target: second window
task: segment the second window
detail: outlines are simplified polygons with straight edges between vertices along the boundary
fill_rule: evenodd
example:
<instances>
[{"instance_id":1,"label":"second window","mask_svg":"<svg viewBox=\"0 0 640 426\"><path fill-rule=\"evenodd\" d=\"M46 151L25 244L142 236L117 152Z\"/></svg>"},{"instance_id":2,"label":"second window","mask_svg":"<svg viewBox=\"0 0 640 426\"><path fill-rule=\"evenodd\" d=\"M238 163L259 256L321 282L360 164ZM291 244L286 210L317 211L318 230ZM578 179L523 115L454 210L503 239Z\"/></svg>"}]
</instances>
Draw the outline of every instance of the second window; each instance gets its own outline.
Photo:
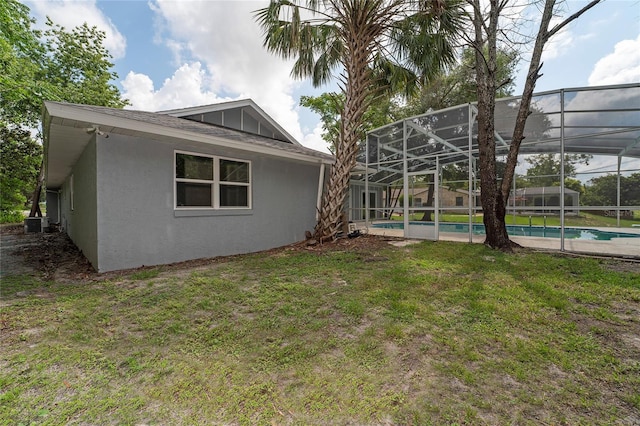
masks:
<instances>
[{"instance_id":1,"label":"second window","mask_svg":"<svg viewBox=\"0 0 640 426\"><path fill-rule=\"evenodd\" d=\"M176 208L251 208L251 163L247 161L236 160L183 152L175 152L175 194Z\"/></svg>"}]
</instances>

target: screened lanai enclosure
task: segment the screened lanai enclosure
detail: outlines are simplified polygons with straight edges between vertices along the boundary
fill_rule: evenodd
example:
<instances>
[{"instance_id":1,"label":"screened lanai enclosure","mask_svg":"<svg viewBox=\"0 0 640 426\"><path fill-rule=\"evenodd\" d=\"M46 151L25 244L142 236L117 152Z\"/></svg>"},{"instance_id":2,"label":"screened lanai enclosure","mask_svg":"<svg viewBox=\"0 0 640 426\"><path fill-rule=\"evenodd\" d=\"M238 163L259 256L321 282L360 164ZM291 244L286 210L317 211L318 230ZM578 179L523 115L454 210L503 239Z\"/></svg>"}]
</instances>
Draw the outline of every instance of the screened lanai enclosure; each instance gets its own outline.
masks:
<instances>
[{"instance_id":1,"label":"screened lanai enclosure","mask_svg":"<svg viewBox=\"0 0 640 426\"><path fill-rule=\"evenodd\" d=\"M640 83L615 86L563 89L536 94L533 99L508 204L506 221L511 239L524 246L593 253L640 257ZM353 173L348 206L351 221L359 221L372 232L430 240L447 239L474 242L484 242L479 182L476 105L467 104L408 118L371 131L360 148L358 170ZM497 100L495 136L499 177L504 168L520 97Z\"/></svg>"}]
</instances>

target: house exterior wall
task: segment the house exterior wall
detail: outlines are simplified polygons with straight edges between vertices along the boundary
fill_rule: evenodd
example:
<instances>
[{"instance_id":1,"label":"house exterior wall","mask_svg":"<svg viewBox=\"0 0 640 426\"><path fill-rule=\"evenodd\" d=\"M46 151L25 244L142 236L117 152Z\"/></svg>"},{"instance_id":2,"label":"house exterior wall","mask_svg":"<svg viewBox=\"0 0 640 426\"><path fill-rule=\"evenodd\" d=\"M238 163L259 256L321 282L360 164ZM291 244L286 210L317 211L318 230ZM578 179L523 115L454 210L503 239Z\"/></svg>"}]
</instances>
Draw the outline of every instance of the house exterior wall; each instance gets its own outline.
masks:
<instances>
[{"instance_id":1,"label":"house exterior wall","mask_svg":"<svg viewBox=\"0 0 640 426\"><path fill-rule=\"evenodd\" d=\"M67 178L62 186L59 199L60 207L60 223L62 228L84 255L95 267L98 263L97 230L97 207L96 174L97 167L96 154L96 136L89 142Z\"/></svg>"},{"instance_id":2,"label":"house exterior wall","mask_svg":"<svg viewBox=\"0 0 640 426\"><path fill-rule=\"evenodd\" d=\"M109 139L98 139L98 210L99 262L93 265L101 272L149 265L164 264L194 259L259 251L304 240L306 230L312 230L315 224L316 202L320 165L295 162L242 151L236 151L194 142L189 144L162 142L113 134ZM175 150L207 155L216 155L251 162L251 209L217 210L176 210L174 196Z\"/></svg>"},{"instance_id":3,"label":"house exterior wall","mask_svg":"<svg viewBox=\"0 0 640 426\"><path fill-rule=\"evenodd\" d=\"M440 204L442 208L455 207L469 207L468 197L469 198L467 191L460 191L452 190L448 188L444 187L440 187L439 200Z\"/></svg>"},{"instance_id":4,"label":"house exterior wall","mask_svg":"<svg viewBox=\"0 0 640 426\"><path fill-rule=\"evenodd\" d=\"M360 221L365 219L365 203L363 203L363 195L365 192L365 182L351 181L350 183L348 197L345 204L348 206L349 216L349 220L354 221ZM373 184L369 184L368 190L370 194L374 194L376 203L369 206L370 211L369 216L370 220L381 218L383 214L382 210L385 204L384 193L384 187Z\"/></svg>"},{"instance_id":5,"label":"house exterior wall","mask_svg":"<svg viewBox=\"0 0 640 426\"><path fill-rule=\"evenodd\" d=\"M60 219L59 210L59 200L60 196L58 191L46 190L46 204L47 208L46 215L48 219L49 223L59 223Z\"/></svg>"},{"instance_id":6,"label":"house exterior wall","mask_svg":"<svg viewBox=\"0 0 640 426\"><path fill-rule=\"evenodd\" d=\"M559 187L542 187L540 188L525 188L519 189L516 193L517 200L516 204L521 207L529 207L540 212L559 212L558 208L560 207L560 197L561 191ZM579 213L579 193L569 189L565 189L564 204L566 212ZM553 207L554 209L547 210L543 207ZM573 209L570 207L576 207Z\"/></svg>"}]
</instances>

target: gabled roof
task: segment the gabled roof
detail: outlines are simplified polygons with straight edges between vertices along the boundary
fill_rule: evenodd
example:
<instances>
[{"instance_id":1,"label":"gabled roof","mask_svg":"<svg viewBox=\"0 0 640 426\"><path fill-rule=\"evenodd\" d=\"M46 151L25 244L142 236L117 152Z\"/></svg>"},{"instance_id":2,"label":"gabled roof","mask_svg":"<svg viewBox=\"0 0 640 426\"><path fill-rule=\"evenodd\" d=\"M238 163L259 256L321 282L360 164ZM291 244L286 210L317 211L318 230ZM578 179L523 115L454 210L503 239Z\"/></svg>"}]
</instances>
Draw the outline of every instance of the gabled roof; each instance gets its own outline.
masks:
<instances>
[{"instance_id":1,"label":"gabled roof","mask_svg":"<svg viewBox=\"0 0 640 426\"><path fill-rule=\"evenodd\" d=\"M561 189L560 186L547 186L545 187L529 187L521 188L516 190L516 194L520 196L529 195L556 195L561 193ZM566 194L579 194L579 192L565 187L564 192Z\"/></svg>"},{"instance_id":2,"label":"gabled roof","mask_svg":"<svg viewBox=\"0 0 640 426\"><path fill-rule=\"evenodd\" d=\"M304 162L331 164L335 160L332 156L306 147L232 129L198 122L158 113L47 101L44 103L43 128L45 136L45 165L47 186L51 189L59 187L70 173L72 168L95 133L106 134L117 134L140 137L164 141L175 141L203 143Z\"/></svg>"},{"instance_id":3,"label":"gabled roof","mask_svg":"<svg viewBox=\"0 0 640 426\"><path fill-rule=\"evenodd\" d=\"M254 118L264 120L276 129L290 143L301 146L301 144L270 116L251 99L243 99L241 100L231 101L199 106L168 110L162 111L158 111L159 114L165 114L177 117L185 118L191 116L221 111L227 111L238 108L248 111Z\"/></svg>"}]
</instances>

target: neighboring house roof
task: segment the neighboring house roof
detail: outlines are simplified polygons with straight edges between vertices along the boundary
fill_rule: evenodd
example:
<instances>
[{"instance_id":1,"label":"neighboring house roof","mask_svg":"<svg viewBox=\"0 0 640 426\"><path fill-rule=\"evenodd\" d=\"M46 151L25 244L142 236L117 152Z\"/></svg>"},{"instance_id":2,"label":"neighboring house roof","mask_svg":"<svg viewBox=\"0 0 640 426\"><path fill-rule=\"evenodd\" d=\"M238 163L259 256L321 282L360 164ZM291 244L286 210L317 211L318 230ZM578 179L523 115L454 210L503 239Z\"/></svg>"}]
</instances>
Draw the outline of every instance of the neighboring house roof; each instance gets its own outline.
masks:
<instances>
[{"instance_id":1,"label":"neighboring house roof","mask_svg":"<svg viewBox=\"0 0 640 426\"><path fill-rule=\"evenodd\" d=\"M333 156L301 146L257 135L219 126L184 119L165 114L86 105L44 101L43 128L45 135L45 165L47 185L51 189L60 187L96 131L107 134L112 133L174 142L180 140L187 144L191 142L203 143L306 162L331 164L335 161Z\"/></svg>"},{"instance_id":2,"label":"neighboring house roof","mask_svg":"<svg viewBox=\"0 0 640 426\"><path fill-rule=\"evenodd\" d=\"M191 107L161 111L158 111L159 114L166 114L176 117L192 119L199 115L203 116L208 113L212 113L222 111L227 111L237 109L241 109L257 120L269 123L276 131L275 139L282 139L295 145L302 145L251 99L243 99L234 101ZM204 121L206 120L200 119L196 121ZM247 129L238 129L242 131ZM227 123L219 123L224 125Z\"/></svg>"},{"instance_id":3,"label":"neighboring house roof","mask_svg":"<svg viewBox=\"0 0 640 426\"><path fill-rule=\"evenodd\" d=\"M439 186L440 190L444 190L449 192L467 196L469 195L469 192L466 190L458 188L456 189L450 189L452 188L445 186L441 185ZM416 196L428 192L428 188L426 187L415 187L411 189L413 196Z\"/></svg>"},{"instance_id":4,"label":"neighboring house roof","mask_svg":"<svg viewBox=\"0 0 640 426\"><path fill-rule=\"evenodd\" d=\"M521 188L516 190L516 194L521 196L530 195L551 195L560 194L561 190L560 186L548 186L546 187L529 187ZM579 194L579 192L565 187L564 192L566 194Z\"/></svg>"}]
</instances>

